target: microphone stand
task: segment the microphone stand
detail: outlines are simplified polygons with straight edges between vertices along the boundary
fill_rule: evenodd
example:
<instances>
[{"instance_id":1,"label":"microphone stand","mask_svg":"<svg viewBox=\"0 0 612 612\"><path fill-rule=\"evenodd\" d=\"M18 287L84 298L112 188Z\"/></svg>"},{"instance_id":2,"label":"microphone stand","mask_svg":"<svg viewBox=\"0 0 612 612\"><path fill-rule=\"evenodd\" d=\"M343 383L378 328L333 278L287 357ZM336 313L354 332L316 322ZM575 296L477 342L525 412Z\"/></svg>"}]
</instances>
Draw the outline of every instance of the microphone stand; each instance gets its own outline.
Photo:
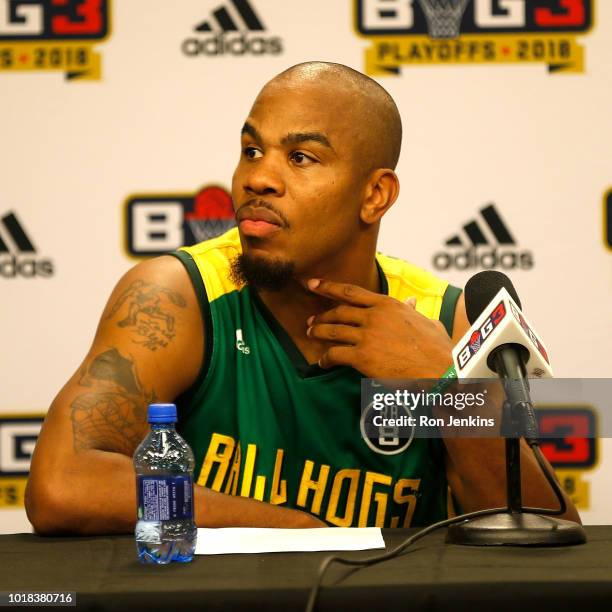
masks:
<instances>
[{"instance_id":1,"label":"microphone stand","mask_svg":"<svg viewBox=\"0 0 612 612\"><path fill-rule=\"evenodd\" d=\"M481 546L494 545L529 546L552 546L581 544L586 542L586 534L582 526L577 523L551 516L564 513L566 505L559 485L544 463L537 441L538 434L536 421L529 393L529 389L520 353L522 347L515 345L503 345L490 355L491 368L498 373L503 383L507 399L503 407L502 424L510 427L515 437L505 437L507 511L466 520L450 526L447 533L446 543ZM522 501L520 448L520 438L516 435L524 435L548 481L554 490L561 506L559 510L524 507Z\"/></svg>"}]
</instances>

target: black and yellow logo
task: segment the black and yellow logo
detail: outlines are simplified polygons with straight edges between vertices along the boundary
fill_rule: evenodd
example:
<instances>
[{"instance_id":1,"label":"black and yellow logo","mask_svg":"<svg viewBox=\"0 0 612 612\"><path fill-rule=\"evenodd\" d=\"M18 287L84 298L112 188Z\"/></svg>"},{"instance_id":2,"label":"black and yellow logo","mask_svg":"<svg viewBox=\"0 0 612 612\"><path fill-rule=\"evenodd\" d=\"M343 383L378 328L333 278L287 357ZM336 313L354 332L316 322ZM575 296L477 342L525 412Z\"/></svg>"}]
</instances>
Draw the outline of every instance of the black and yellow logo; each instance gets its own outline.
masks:
<instances>
[{"instance_id":1,"label":"black and yellow logo","mask_svg":"<svg viewBox=\"0 0 612 612\"><path fill-rule=\"evenodd\" d=\"M584 49L576 40L578 35L587 33L594 24L594 0L354 0L355 27L358 33L373 43L365 52L365 72L370 75L399 75L402 66L470 64L546 64L549 72L584 72Z\"/></svg>"},{"instance_id":2,"label":"black and yellow logo","mask_svg":"<svg viewBox=\"0 0 612 612\"><path fill-rule=\"evenodd\" d=\"M63 71L67 80L79 79L98 80L101 76L101 55L94 50L94 44L107 38L110 31L110 0L0 0L0 72L17 71Z\"/></svg>"},{"instance_id":3,"label":"black and yellow logo","mask_svg":"<svg viewBox=\"0 0 612 612\"><path fill-rule=\"evenodd\" d=\"M31 459L44 417L38 415L1 415L0 420L0 508L19 508L24 506L24 494L30 467Z\"/></svg>"}]
</instances>

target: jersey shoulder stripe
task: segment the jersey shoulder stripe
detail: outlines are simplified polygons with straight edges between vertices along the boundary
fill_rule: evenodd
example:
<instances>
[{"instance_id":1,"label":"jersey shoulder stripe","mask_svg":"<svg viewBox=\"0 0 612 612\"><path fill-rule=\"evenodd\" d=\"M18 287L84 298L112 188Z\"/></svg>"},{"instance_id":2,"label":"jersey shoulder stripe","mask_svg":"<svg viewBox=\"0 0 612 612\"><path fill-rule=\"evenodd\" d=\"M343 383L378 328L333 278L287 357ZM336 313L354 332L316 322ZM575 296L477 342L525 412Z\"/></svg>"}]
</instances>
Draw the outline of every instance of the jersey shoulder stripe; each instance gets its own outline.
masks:
<instances>
[{"instance_id":1,"label":"jersey shoulder stripe","mask_svg":"<svg viewBox=\"0 0 612 612\"><path fill-rule=\"evenodd\" d=\"M179 250L185 251L191 255L196 264L204 282L209 302L212 302L221 297L234 291L238 291L240 287L234 283L231 277L231 263L242 251L237 227L232 229L227 232L213 239L205 241L189 247L183 247Z\"/></svg>"}]
</instances>

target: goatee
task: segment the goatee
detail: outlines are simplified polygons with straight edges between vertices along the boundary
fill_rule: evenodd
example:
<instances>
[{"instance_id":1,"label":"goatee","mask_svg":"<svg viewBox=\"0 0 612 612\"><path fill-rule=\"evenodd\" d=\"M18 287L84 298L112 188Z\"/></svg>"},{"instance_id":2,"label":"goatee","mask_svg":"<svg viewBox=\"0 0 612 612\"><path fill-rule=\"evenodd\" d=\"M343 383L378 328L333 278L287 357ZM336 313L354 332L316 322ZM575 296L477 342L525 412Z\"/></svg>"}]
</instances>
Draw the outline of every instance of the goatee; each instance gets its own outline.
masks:
<instances>
[{"instance_id":1,"label":"goatee","mask_svg":"<svg viewBox=\"0 0 612 612\"><path fill-rule=\"evenodd\" d=\"M290 281L294 278L294 262L277 259L270 260L263 258L251 256L243 253L236 257L231 263L230 279L237 285L242 285L247 284L257 289L273 291L279 291L286 287Z\"/></svg>"}]
</instances>

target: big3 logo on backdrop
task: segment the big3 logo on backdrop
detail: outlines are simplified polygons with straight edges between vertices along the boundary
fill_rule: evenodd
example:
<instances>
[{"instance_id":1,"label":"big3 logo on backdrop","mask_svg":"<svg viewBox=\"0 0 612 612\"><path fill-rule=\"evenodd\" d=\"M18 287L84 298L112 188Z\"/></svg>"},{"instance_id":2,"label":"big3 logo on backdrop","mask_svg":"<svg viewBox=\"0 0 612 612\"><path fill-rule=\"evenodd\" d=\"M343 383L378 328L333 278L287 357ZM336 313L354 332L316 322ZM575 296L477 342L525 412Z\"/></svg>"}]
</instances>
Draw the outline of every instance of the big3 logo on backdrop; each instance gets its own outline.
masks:
<instances>
[{"instance_id":1,"label":"big3 logo on backdrop","mask_svg":"<svg viewBox=\"0 0 612 612\"><path fill-rule=\"evenodd\" d=\"M372 75L398 75L402 66L413 65L446 64L544 63L550 72L582 72L584 68L584 48L576 42L577 35L586 33L593 25L594 0L354 0L356 29L360 35L372 41L372 45L365 51L365 73Z\"/></svg>"},{"instance_id":2,"label":"big3 logo on backdrop","mask_svg":"<svg viewBox=\"0 0 612 612\"><path fill-rule=\"evenodd\" d=\"M24 507L24 494L32 456L44 416L39 414L31 415L0 415L0 508L13 508Z\"/></svg>"},{"instance_id":3,"label":"big3 logo on backdrop","mask_svg":"<svg viewBox=\"0 0 612 612\"><path fill-rule=\"evenodd\" d=\"M597 422L595 409L591 406L561 405L536 406L538 426L541 436L540 443L542 451L553 467L564 489L578 509L585 510L591 508L590 491L590 483L583 479L584 473L596 467L599 459Z\"/></svg>"},{"instance_id":4,"label":"big3 logo on backdrop","mask_svg":"<svg viewBox=\"0 0 612 612\"><path fill-rule=\"evenodd\" d=\"M124 211L125 242L128 255L136 257L145 257L154 256L215 237L225 232L235 225L235 218L231 197L227 189L216 185L210 185L195 193L139 194L129 196L125 202Z\"/></svg>"},{"instance_id":5,"label":"big3 logo on backdrop","mask_svg":"<svg viewBox=\"0 0 612 612\"><path fill-rule=\"evenodd\" d=\"M101 57L94 49L94 44L106 38L110 29L110 0L0 0L0 71L57 71L64 72L67 80L80 79L98 80L101 75Z\"/></svg>"}]
</instances>

